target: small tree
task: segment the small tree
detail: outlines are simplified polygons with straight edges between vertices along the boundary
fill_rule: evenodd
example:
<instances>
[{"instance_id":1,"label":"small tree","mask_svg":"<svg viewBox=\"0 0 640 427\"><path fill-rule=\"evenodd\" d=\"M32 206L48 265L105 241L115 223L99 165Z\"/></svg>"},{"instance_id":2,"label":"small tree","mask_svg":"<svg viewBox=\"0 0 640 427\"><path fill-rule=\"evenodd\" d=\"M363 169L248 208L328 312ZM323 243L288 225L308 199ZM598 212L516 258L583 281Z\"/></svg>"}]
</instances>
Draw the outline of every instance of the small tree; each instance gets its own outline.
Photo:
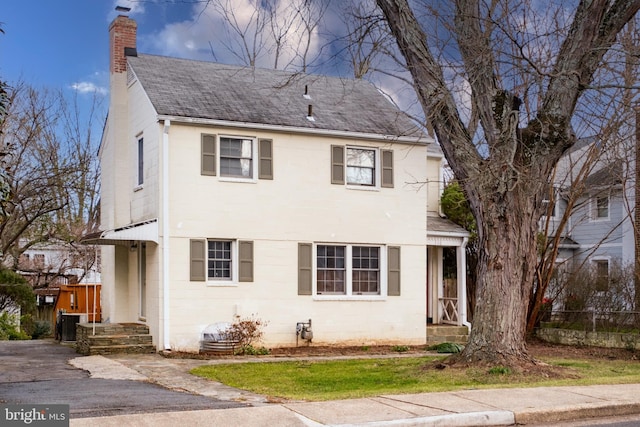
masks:
<instances>
[{"instance_id":1,"label":"small tree","mask_svg":"<svg viewBox=\"0 0 640 427\"><path fill-rule=\"evenodd\" d=\"M24 278L15 272L5 269L0 269L0 311L4 311L14 307L20 307L23 312L31 312L35 307L35 295L32 288L28 284Z\"/></svg>"},{"instance_id":2,"label":"small tree","mask_svg":"<svg viewBox=\"0 0 640 427\"><path fill-rule=\"evenodd\" d=\"M478 259L478 253L477 226L468 202L459 183L455 181L451 181L444 189L441 199L441 204L443 212L451 221L459 225L468 231L470 235L466 248L467 282L468 317L472 320L475 307L476 284L477 280L476 274L476 270Z\"/></svg>"}]
</instances>

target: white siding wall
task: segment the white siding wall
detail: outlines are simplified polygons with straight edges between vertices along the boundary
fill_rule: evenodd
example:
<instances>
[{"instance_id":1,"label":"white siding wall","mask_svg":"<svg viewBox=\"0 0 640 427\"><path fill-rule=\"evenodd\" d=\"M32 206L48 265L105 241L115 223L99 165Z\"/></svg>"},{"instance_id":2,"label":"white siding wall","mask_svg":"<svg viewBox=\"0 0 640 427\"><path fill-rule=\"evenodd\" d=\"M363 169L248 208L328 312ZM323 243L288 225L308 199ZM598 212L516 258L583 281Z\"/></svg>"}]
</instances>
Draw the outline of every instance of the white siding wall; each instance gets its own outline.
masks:
<instances>
[{"instance_id":1,"label":"white siding wall","mask_svg":"<svg viewBox=\"0 0 640 427\"><path fill-rule=\"evenodd\" d=\"M197 351L201 330L211 323L233 320L234 315L247 316L254 315L268 322L265 339L266 345L294 345L296 323L313 319L314 342L350 344L373 343L423 343L425 339L426 193L426 147L401 144L387 144L381 148L394 150L395 188L381 188L377 190L360 190L330 183L330 144L380 147L375 143L285 134L251 132L181 126L173 123L170 134L170 168L171 300L171 348ZM332 301L297 295L297 246L298 242L316 242L397 245L402 247L402 295L385 297L375 301L352 300ZM273 138L274 179L254 182L221 182L218 176L200 176L200 136L201 132L208 133ZM223 287L189 280L189 238L220 238L253 240L254 244L254 282Z\"/></svg>"}]
</instances>

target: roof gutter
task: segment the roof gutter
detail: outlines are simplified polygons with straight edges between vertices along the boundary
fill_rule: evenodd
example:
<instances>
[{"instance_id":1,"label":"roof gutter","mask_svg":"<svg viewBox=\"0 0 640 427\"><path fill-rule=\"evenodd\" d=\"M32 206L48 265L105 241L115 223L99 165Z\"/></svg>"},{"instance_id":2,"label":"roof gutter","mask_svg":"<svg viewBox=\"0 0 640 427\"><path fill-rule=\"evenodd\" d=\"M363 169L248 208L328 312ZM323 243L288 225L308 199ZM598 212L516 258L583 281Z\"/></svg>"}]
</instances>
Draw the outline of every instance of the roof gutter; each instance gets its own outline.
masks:
<instances>
[{"instance_id":1,"label":"roof gutter","mask_svg":"<svg viewBox=\"0 0 640 427\"><path fill-rule=\"evenodd\" d=\"M293 132L298 133L330 136L354 139L360 139L381 140L389 142L397 142L413 144L424 144L426 145L436 143L433 138L426 136L414 137L390 135L383 135L372 133L351 132L347 131L300 127L232 121L198 118L184 117L165 115L158 115L158 120L163 121L170 121L180 123L196 125L203 125L238 128L245 129L258 129L268 131L285 132L289 133Z\"/></svg>"}]
</instances>

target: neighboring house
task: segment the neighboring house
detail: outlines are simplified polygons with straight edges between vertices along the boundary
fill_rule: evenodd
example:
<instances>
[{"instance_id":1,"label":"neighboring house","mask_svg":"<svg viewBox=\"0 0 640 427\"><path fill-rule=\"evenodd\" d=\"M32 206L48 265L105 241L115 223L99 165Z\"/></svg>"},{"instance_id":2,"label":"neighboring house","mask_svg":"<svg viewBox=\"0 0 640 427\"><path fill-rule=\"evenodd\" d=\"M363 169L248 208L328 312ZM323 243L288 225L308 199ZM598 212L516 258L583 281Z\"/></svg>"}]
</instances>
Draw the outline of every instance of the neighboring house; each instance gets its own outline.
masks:
<instances>
[{"instance_id":1,"label":"neighboring house","mask_svg":"<svg viewBox=\"0 0 640 427\"><path fill-rule=\"evenodd\" d=\"M82 250L73 250L67 243L51 241L45 243L37 244L30 247L19 256L17 273L21 274L34 288L51 288L62 284L89 283L100 283L100 268L99 249L89 250L80 244Z\"/></svg>"},{"instance_id":2,"label":"neighboring house","mask_svg":"<svg viewBox=\"0 0 640 427\"><path fill-rule=\"evenodd\" d=\"M60 290L68 285L80 284L84 286L90 285L95 286L101 282L99 248L80 245L80 250L75 250L65 243L52 241L35 245L26 250L19 256L17 273L23 276L31 285L34 289L36 294L36 319L49 321L54 327L56 318L55 311L57 307Z\"/></svg>"},{"instance_id":3,"label":"neighboring house","mask_svg":"<svg viewBox=\"0 0 640 427\"><path fill-rule=\"evenodd\" d=\"M558 166L553 188L548 192L549 214L541 219L541 230L545 230L549 236L557 235L559 225L567 209L571 209L568 220L561 232L562 241L556 263L560 272L569 272L584 268L594 271L603 289L607 286L612 268L618 268L631 265L635 262L635 252L633 218L635 207L634 185L635 180L633 156L628 155L634 151L628 149L622 144L612 147L601 148L599 141L593 138L586 138L578 142L561 160ZM573 203L569 201L573 193L578 195Z\"/></svg>"},{"instance_id":4,"label":"neighboring house","mask_svg":"<svg viewBox=\"0 0 640 427\"><path fill-rule=\"evenodd\" d=\"M427 300L440 300L442 252L437 246L463 247L465 237L456 229L438 229L428 238L428 202L437 218L441 157L432 139L426 136L382 94L366 81L327 77L138 54L135 21L119 15L110 26L110 107L101 145L101 231L85 237L85 242L102 244L102 314L105 322L145 322L158 349L197 351L202 334L209 325L253 316L267 322L263 344L270 346L295 346L297 323L312 321L314 344L425 344L425 315L440 319L435 302L427 309ZM461 325L465 320L463 312L454 322Z\"/></svg>"}]
</instances>

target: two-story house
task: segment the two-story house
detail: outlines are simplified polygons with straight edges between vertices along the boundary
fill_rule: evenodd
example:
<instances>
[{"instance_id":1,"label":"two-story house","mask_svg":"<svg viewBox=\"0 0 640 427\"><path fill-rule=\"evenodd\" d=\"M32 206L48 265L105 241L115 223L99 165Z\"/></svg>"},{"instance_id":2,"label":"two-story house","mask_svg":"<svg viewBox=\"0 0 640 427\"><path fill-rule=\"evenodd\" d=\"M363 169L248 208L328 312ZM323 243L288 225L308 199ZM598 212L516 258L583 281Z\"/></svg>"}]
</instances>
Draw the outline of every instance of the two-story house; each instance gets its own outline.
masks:
<instances>
[{"instance_id":1,"label":"two-story house","mask_svg":"<svg viewBox=\"0 0 640 427\"><path fill-rule=\"evenodd\" d=\"M253 316L266 322L263 344L270 346L296 345L296 324L312 320L314 344L424 344L428 294L437 299L439 283L427 281L427 203L438 204L438 179L441 154L432 148L434 143L372 85L363 81L139 54L136 48L136 21L119 15L110 26L110 106L101 144L101 231L84 240L102 245L102 319L109 322L142 322L149 326L156 348L196 351L203 331L210 325ZM455 233L445 246L462 246L465 238ZM437 270L442 259L436 256L430 263Z\"/></svg>"},{"instance_id":2,"label":"two-story house","mask_svg":"<svg viewBox=\"0 0 640 427\"><path fill-rule=\"evenodd\" d=\"M591 272L596 275L602 289L606 289L613 268L620 269L635 263L635 253L633 217L635 209L635 182L633 149L629 149L624 141L604 147L602 142L594 138L584 138L563 156L558 165L553 186L548 195L549 205L548 214L541 219L541 229L551 236L558 235L562 237L556 262L561 278L565 279L579 270ZM562 301L557 306L562 307Z\"/></svg>"}]
</instances>

